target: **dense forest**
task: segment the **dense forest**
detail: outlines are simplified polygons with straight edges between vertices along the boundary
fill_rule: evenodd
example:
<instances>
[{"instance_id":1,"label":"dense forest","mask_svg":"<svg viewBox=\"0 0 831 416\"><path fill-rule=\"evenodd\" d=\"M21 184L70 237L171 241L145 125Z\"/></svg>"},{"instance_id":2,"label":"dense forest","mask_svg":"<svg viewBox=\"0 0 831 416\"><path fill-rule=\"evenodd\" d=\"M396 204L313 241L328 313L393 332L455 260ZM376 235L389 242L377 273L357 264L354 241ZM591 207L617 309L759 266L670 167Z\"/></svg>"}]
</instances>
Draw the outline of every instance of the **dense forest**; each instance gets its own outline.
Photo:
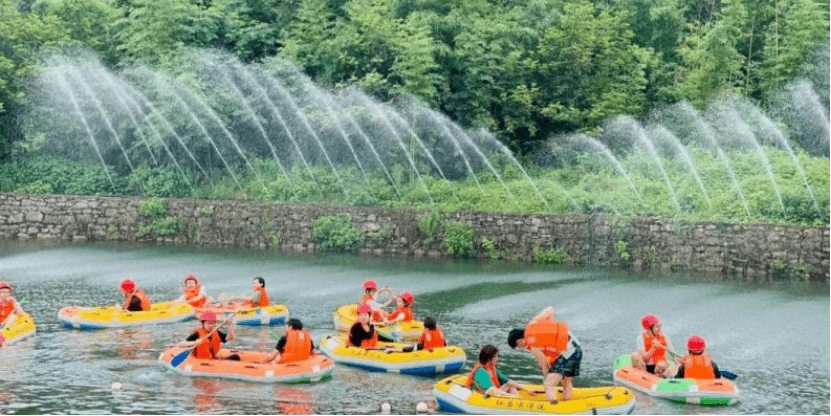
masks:
<instances>
[{"instance_id":1,"label":"dense forest","mask_svg":"<svg viewBox=\"0 0 831 416\"><path fill-rule=\"evenodd\" d=\"M829 101L829 2L809 0L527 0L521 1L349 0L0 0L0 189L27 192L118 193L165 196L246 197L303 201L322 198L350 204L434 205L434 194L447 193L443 208L566 212L604 206L611 212L692 212L709 217L828 223L828 137L814 144L816 134L801 133L798 126L782 126L795 151L783 139L757 154L777 168L758 172L759 161L740 152L720 155L690 147L687 161L668 158L656 173L645 155L633 154L616 167L583 155L571 161L575 169L562 171L565 155L553 162L541 156L562 137L586 134L616 152L615 138L608 134L608 121L622 115L642 119L682 103L702 112L727 95L761 109L778 100L782 106L782 89L799 81L811 87L827 120ZM536 186L518 164L493 158L480 182L451 185L438 165L415 182L416 163L382 172L357 172L354 167L285 169L276 154L270 163L262 152L245 161L258 185L248 186L242 179L213 176L206 188L185 178L186 166L159 168L155 155L148 153L157 169L133 164L122 147L127 166L109 171L31 157L43 137L32 133L32 115L46 110L37 103L50 55L82 55L91 53L109 71L128 74L135 67L153 68L203 92L213 88L193 61L194 54L226 53L245 65L272 65L276 60L290 63L326 91L360 91L380 103L411 98L467 129L487 130L521 160L538 182L547 177L551 183ZM695 183L688 175L694 160L703 174ZM68 177L78 177L81 185L62 185ZM771 189L752 189L757 183L769 183ZM241 117L229 109L223 120ZM264 170L283 171L266 179ZM50 124L47 116L33 124ZM633 178L618 177L626 169ZM375 184L361 191L360 183Z\"/></svg>"}]
</instances>

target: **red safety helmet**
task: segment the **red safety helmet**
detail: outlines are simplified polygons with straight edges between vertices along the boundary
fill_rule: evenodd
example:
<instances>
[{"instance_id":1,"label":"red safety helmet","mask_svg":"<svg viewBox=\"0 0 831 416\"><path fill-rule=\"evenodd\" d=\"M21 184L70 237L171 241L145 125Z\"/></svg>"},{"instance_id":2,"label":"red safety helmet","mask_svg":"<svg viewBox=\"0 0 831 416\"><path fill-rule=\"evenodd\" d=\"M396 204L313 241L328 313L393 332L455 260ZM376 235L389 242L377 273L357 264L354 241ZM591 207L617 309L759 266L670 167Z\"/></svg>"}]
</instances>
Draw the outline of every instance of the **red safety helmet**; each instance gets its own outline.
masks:
<instances>
[{"instance_id":1,"label":"red safety helmet","mask_svg":"<svg viewBox=\"0 0 831 416\"><path fill-rule=\"evenodd\" d=\"M659 319L654 315L650 314L646 315L642 318L642 325L644 329L648 329L651 327L660 323Z\"/></svg>"},{"instance_id":2,"label":"red safety helmet","mask_svg":"<svg viewBox=\"0 0 831 416\"><path fill-rule=\"evenodd\" d=\"M202 321L207 321L216 322L217 319L215 313L211 311L204 311L200 317L201 322Z\"/></svg>"},{"instance_id":3,"label":"red safety helmet","mask_svg":"<svg viewBox=\"0 0 831 416\"><path fill-rule=\"evenodd\" d=\"M183 281L185 283L189 280L193 280L194 282L199 283L199 281L196 275L191 273L191 274L186 275L186 276Z\"/></svg>"},{"instance_id":4,"label":"red safety helmet","mask_svg":"<svg viewBox=\"0 0 831 416\"><path fill-rule=\"evenodd\" d=\"M402 292L399 296L409 304L413 303L414 299L413 295L409 292Z\"/></svg>"},{"instance_id":5,"label":"red safety helmet","mask_svg":"<svg viewBox=\"0 0 831 416\"><path fill-rule=\"evenodd\" d=\"M364 304L359 305L357 311L358 314L365 313L371 313L372 311L371 307L368 305L364 303Z\"/></svg>"},{"instance_id":6,"label":"red safety helmet","mask_svg":"<svg viewBox=\"0 0 831 416\"><path fill-rule=\"evenodd\" d=\"M363 285L364 289L377 289L377 285L375 281L370 279L371 280L366 280Z\"/></svg>"},{"instance_id":7,"label":"red safety helmet","mask_svg":"<svg viewBox=\"0 0 831 416\"><path fill-rule=\"evenodd\" d=\"M125 279L121 284L121 290L126 291L131 291L136 288L135 287L136 285L134 281L130 279Z\"/></svg>"},{"instance_id":8,"label":"red safety helmet","mask_svg":"<svg viewBox=\"0 0 831 416\"><path fill-rule=\"evenodd\" d=\"M693 335L688 339L687 344L687 349L691 351L703 351L706 347L705 341L702 336L697 335Z\"/></svg>"},{"instance_id":9,"label":"red safety helmet","mask_svg":"<svg viewBox=\"0 0 831 416\"><path fill-rule=\"evenodd\" d=\"M5 288L10 290L11 291L13 290L12 286L7 282L6 281L2 281L1 283L0 281L0 289L4 289Z\"/></svg>"}]
</instances>

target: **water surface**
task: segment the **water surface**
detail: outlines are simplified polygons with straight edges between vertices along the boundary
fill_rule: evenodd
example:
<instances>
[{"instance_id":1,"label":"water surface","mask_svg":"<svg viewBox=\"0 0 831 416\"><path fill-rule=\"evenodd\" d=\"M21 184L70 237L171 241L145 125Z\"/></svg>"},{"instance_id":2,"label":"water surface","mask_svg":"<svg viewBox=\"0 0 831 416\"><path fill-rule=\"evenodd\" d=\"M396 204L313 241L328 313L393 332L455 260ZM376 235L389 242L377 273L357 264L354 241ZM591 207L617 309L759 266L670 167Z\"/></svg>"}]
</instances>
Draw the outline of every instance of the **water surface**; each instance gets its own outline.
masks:
<instances>
[{"instance_id":1,"label":"water surface","mask_svg":"<svg viewBox=\"0 0 831 416\"><path fill-rule=\"evenodd\" d=\"M727 408L707 408L664 401L637 393L636 414L829 414L829 292L827 286L804 288L704 281L678 275L633 275L617 272L442 261L365 258L329 255L304 256L267 251L168 247L119 243L50 243L0 239L0 280L11 281L24 308L35 317L39 332L33 337L0 351L0 414L62 413L117 413L130 414L211 413L216 414L377 413L381 403L390 402L394 413L413 413L417 402L430 399L434 379L368 372L339 366L330 380L318 384L289 386L185 377L163 370L156 360L165 346L180 341L196 326L195 321L130 329L86 331L63 329L57 318L57 310L66 305L92 306L111 305L120 301L119 282L131 275L155 302L179 297L182 277L196 272L209 294L248 294L253 276L264 276L272 301L288 305L292 317L300 318L316 339L333 332L332 313L341 304L358 301L362 282L369 276L399 292L407 289L416 295L416 317L436 316L450 343L464 347L471 365L482 345L490 343L500 348L500 369L516 380L540 382L539 369L530 355L509 349L506 342L507 330L524 322L547 305L553 305L583 344L584 358L576 386L611 386L614 358L635 349L641 315L656 313L677 348L694 332L706 337L709 351L721 368L739 374L740 404ZM262 350L275 348L267 331L282 328L238 327L233 347ZM113 382L123 383L123 391L113 392L110 388Z\"/></svg>"}]
</instances>

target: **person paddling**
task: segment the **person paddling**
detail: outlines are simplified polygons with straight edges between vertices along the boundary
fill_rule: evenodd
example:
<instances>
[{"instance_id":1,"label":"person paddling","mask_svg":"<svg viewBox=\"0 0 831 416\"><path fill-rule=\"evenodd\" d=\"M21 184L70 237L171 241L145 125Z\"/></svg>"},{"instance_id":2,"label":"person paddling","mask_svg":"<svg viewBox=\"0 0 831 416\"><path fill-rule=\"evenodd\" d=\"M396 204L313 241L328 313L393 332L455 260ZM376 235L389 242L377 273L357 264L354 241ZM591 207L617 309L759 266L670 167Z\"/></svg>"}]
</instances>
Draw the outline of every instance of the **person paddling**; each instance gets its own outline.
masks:
<instances>
[{"instance_id":1,"label":"person paddling","mask_svg":"<svg viewBox=\"0 0 831 416\"><path fill-rule=\"evenodd\" d=\"M121 289L125 298L125 300L121 306L121 309L128 311L145 311L151 309L151 303L148 297L141 289L137 288L136 284L130 277L121 282Z\"/></svg>"},{"instance_id":2,"label":"person paddling","mask_svg":"<svg viewBox=\"0 0 831 416\"><path fill-rule=\"evenodd\" d=\"M669 367L666 349L674 350L674 349L669 339L664 332L660 321L655 315L649 314L642 317L641 322L643 329L636 342L639 349L631 354L634 367L657 375L664 376Z\"/></svg>"},{"instance_id":3,"label":"person paddling","mask_svg":"<svg viewBox=\"0 0 831 416\"><path fill-rule=\"evenodd\" d=\"M273 354L266 359L260 362L262 364L273 363L287 363L303 361L309 358L314 352L314 346L312 338L309 332L303 328L303 323L298 319L292 318L288 320L285 333L278 341Z\"/></svg>"},{"instance_id":4,"label":"person paddling","mask_svg":"<svg viewBox=\"0 0 831 416\"><path fill-rule=\"evenodd\" d=\"M680 361L680 365L674 378L709 379L721 378L721 374L716 364L712 360L710 355L704 353L706 346L704 338L698 335L693 335L688 339L687 344L688 354L683 357Z\"/></svg>"},{"instance_id":5,"label":"person paddling","mask_svg":"<svg viewBox=\"0 0 831 416\"><path fill-rule=\"evenodd\" d=\"M204 291L204 289L195 274L188 274L184 279L183 283L184 283L183 295L176 302L185 302L194 307L201 307L210 301L209 297Z\"/></svg>"},{"instance_id":6,"label":"person paddling","mask_svg":"<svg viewBox=\"0 0 831 416\"><path fill-rule=\"evenodd\" d=\"M234 327L232 322L228 322L228 331L227 335L219 330L215 331L217 320L215 313L210 311L206 311L200 317L201 323L201 327L196 329L187 337L185 341L176 346L183 348L190 348L196 346L194 350L194 357L201 359L222 359L239 361L241 356L234 354L224 357L218 356L221 349L221 344L235 339ZM197 346L195 341L202 340Z\"/></svg>"},{"instance_id":7,"label":"person paddling","mask_svg":"<svg viewBox=\"0 0 831 416\"><path fill-rule=\"evenodd\" d=\"M479 354L478 361L474 366L468 376L466 383L467 388L474 388L480 393L486 396L508 397L513 398L520 398L518 391L523 391L530 392L525 387L511 380L496 368L498 361L498 349L492 345L488 344L483 346Z\"/></svg>"},{"instance_id":8,"label":"person paddling","mask_svg":"<svg viewBox=\"0 0 831 416\"><path fill-rule=\"evenodd\" d=\"M528 349L537 360L541 368L544 382L546 398L553 403L557 403L556 386L563 382L563 400L570 400L572 393L572 379L579 375L580 365L582 358L582 349L577 339L570 333L567 323L554 320L554 308L549 306L531 320L525 329L515 329L509 332L508 342L512 349L519 347Z\"/></svg>"}]
</instances>

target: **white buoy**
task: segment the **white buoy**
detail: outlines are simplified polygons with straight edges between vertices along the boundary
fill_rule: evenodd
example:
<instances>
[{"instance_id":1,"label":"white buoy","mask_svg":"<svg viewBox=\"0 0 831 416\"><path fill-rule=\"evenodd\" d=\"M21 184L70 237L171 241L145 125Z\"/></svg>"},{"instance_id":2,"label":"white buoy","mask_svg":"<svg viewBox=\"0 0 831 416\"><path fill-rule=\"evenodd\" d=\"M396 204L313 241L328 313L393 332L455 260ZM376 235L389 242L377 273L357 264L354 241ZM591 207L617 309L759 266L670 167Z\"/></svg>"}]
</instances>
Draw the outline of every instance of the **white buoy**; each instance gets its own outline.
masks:
<instances>
[{"instance_id":1,"label":"white buoy","mask_svg":"<svg viewBox=\"0 0 831 416\"><path fill-rule=\"evenodd\" d=\"M118 382L114 382L111 387L112 390L115 391L120 391L122 388L122 384Z\"/></svg>"},{"instance_id":2,"label":"white buoy","mask_svg":"<svg viewBox=\"0 0 831 416\"><path fill-rule=\"evenodd\" d=\"M428 407L426 402L418 402L416 406L416 411L420 413L424 413L428 411Z\"/></svg>"},{"instance_id":3,"label":"white buoy","mask_svg":"<svg viewBox=\"0 0 831 416\"><path fill-rule=\"evenodd\" d=\"M391 412L391 406L390 404L385 402L381 404L381 413L384 414L390 414Z\"/></svg>"}]
</instances>

